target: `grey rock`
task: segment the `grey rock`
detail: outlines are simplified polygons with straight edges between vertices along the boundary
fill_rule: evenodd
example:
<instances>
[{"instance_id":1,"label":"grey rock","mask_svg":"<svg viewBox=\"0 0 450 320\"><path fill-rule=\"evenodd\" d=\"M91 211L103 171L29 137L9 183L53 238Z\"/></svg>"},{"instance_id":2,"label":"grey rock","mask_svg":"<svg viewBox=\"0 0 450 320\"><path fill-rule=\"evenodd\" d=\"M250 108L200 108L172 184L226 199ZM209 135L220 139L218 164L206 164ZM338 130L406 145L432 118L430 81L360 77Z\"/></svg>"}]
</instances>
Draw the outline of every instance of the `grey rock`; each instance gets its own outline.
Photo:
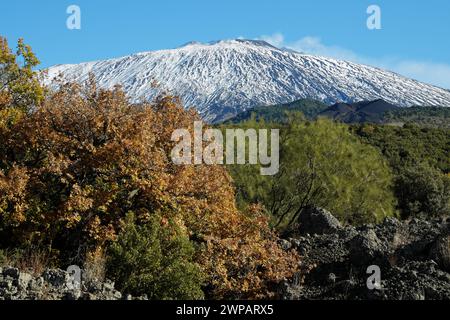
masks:
<instances>
[{"instance_id":1,"label":"grey rock","mask_svg":"<svg viewBox=\"0 0 450 320\"><path fill-rule=\"evenodd\" d=\"M115 290L114 287L114 282L110 281L111 280L106 280L104 284L103 282L103 290L107 292L111 292Z\"/></svg>"},{"instance_id":2,"label":"grey rock","mask_svg":"<svg viewBox=\"0 0 450 320\"><path fill-rule=\"evenodd\" d=\"M85 282L84 285L85 286L87 291L91 292L98 293L102 291L102 284L99 280L95 279L92 279Z\"/></svg>"},{"instance_id":3,"label":"grey rock","mask_svg":"<svg viewBox=\"0 0 450 320\"><path fill-rule=\"evenodd\" d=\"M401 297L401 300L425 300L425 294L424 290L418 289L420 290L409 290L405 291Z\"/></svg>"},{"instance_id":4,"label":"grey rock","mask_svg":"<svg viewBox=\"0 0 450 320\"><path fill-rule=\"evenodd\" d=\"M292 248L292 243L289 241L284 239L280 239L278 242L279 246L284 250L286 251Z\"/></svg>"},{"instance_id":5,"label":"grey rock","mask_svg":"<svg viewBox=\"0 0 450 320\"><path fill-rule=\"evenodd\" d=\"M37 277L39 278L34 278L29 282L28 287L30 291L37 291L35 292L42 290L44 286L44 278L42 277Z\"/></svg>"},{"instance_id":6,"label":"grey rock","mask_svg":"<svg viewBox=\"0 0 450 320\"><path fill-rule=\"evenodd\" d=\"M113 281L107 280L101 282L97 280L86 282L82 280L80 286L75 288L70 285L70 276L68 272L58 269L47 269L40 275L34 276L30 274L22 272L14 268L5 268L0 276L0 300L119 300L124 298L121 292L115 289ZM134 297L128 295L124 297L133 301ZM143 296L135 299L148 300ZM6 270L6 274L2 273Z\"/></svg>"},{"instance_id":7,"label":"grey rock","mask_svg":"<svg viewBox=\"0 0 450 320\"><path fill-rule=\"evenodd\" d=\"M434 242L432 247L430 251L430 258L437 262L437 263L441 269L450 272L450 238L449 234L444 236L440 237Z\"/></svg>"},{"instance_id":8,"label":"grey rock","mask_svg":"<svg viewBox=\"0 0 450 320\"><path fill-rule=\"evenodd\" d=\"M115 290L113 292L113 299L111 300L118 300L122 299L122 295L119 291Z\"/></svg>"},{"instance_id":9,"label":"grey rock","mask_svg":"<svg viewBox=\"0 0 450 320\"><path fill-rule=\"evenodd\" d=\"M328 283L333 284L336 282L336 275L334 273L330 273L327 278Z\"/></svg>"},{"instance_id":10,"label":"grey rock","mask_svg":"<svg viewBox=\"0 0 450 320\"><path fill-rule=\"evenodd\" d=\"M80 299L82 295L82 291L79 289L72 289L74 290L70 290L66 291L66 292L63 298L65 300L76 300Z\"/></svg>"},{"instance_id":11,"label":"grey rock","mask_svg":"<svg viewBox=\"0 0 450 320\"><path fill-rule=\"evenodd\" d=\"M292 238L290 239L291 247L296 248L300 247L301 243L301 241L297 239Z\"/></svg>"},{"instance_id":12,"label":"grey rock","mask_svg":"<svg viewBox=\"0 0 450 320\"><path fill-rule=\"evenodd\" d=\"M29 274L24 272L20 272L19 274L18 281L18 287L21 289L25 289L29 286L28 285L32 279L33 278L32 275Z\"/></svg>"},{"instance_id":13,"label":"grey rock","mask_svg":"<svg viewBox=\"0 0 450 320\"><path fill-rule=\"evenodd\" d=\"M319 234L317 235L334 233L341 229L342 227L339 221L329 212L323 209L315 207L308 207L301 212L299 216L299 231L301 235L314 234Z\"/></svg>"},{"instance_id":14,"label":"grey rock","mask_svg":"<svg viewBox=\"0 0 450 320\"><path fill-rule=\"evenodd\" d=\"M7 279L4 279L0 281L0 288L3 289L7 290L7 291L11 290L12 286L13 286L13 282L12 281Z\"/></svg>"},{"instance_id":15,"label":"grey rock","mask_svg":"<svg viewBox=\"0 0 450 320\"><path fill-rule=\"evenodd\" d=\"M359 265L366 265L368 266L377 262L381 258L384 256L385 250L381 241L376 234L372 229L368 229L361 232L351 240L349 242L350 258L353 263Z\"/></svg>"},{"instance_id":16,"label":"grey rock","mask_svg":"<svg viewBox=\"0 0 450 320\"><path fill-rule=\"evenodd\" d=\"M81 300L86 300L91 301L98 300L96 295L92 293L88 292L87 292L83 293L83 294L81 298Z\"/></svg>"}]
</instances>

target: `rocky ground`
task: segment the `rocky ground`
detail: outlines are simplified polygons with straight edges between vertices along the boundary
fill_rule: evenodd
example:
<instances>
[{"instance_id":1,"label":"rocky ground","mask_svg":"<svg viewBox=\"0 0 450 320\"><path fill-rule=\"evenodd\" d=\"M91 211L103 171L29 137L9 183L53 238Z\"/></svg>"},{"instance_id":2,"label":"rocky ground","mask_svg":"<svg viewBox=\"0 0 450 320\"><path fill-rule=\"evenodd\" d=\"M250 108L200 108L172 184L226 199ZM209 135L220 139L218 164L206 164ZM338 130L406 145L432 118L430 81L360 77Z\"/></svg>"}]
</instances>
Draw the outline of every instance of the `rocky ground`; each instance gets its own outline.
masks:
<instances>
[{"instance_id":1,"label":"rocky ground","mask_svg":"<svg viewBox=\"0 0 450 320\"><path fill-rule=\"evenodd\" d=\"M303 212L300 218L300 224L284 235L280 243L285 250L297 250L301 256L300 262L303 270L309 270L279 284L279 298L295 300L300 299L362 299L401 300L450 299L450 219L437 219L429 221L414 219L405 223L389 217L380 225L366 225L356 228L349 226L343 226L328 212L322 209L312 208ZM93 280L76 283L67 271L56 269L49 269L36 276L11 267L0 267L0 300L42 300L103 300L136 299L130 296L124 296L114 288L114 283L107 280L103 282ZM367 267L376 265L380 268L381 287L370 290L367 285L368 279L373 273L367 274Z\"/></svg>"},{"instance_id":2,"label":"rocky ground","mask_svg":"<svg viewBox=\"0 0 450 320\"><path fill-rule=\"evenodd\" d=\"M129 296L124 296L114 288L114 283L108 280L103 282L97 281L82 281L81 285L73 280L74 279L67 271L56 269L48 269L38 276L33 276L29 273L21 272L16 268L8 267L0 268L0 300L115 300L126 299L131 300L136 298Z\"/></svg>"},{"instance_id":3,"label":"rocky ground","mask_svg":"<svg viewBox=\"0 0 450 320\"><path fill-rule=\"evenodd\" d=\"M365 299L398 300L450 299L450 219L437 219L429 221L414 219L405 223L389 217L380 225L365 225L357 228L342 226L328 211L312 208L302 213L299 226L284 236L285 240L279 240L286 250L296 249L301 255L303 268L311 270L301 282L299 277L283 282L280 289L281 299ZM373 273L367 274L367 268L373 265L380 267L381 288L369 290L366 281Z\"/></svg>"}]
</instances>

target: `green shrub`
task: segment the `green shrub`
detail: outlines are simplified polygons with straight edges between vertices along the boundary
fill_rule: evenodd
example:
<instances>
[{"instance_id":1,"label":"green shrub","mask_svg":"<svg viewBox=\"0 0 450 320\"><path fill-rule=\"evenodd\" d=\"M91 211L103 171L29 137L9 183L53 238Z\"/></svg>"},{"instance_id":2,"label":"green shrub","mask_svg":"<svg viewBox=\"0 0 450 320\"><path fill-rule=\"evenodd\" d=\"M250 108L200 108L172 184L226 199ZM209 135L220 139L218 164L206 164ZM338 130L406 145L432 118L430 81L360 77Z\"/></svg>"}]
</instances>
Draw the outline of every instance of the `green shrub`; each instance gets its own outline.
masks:
<instances>
[{"instance_id":1,"label":"green shrub","mask_svg":"<svg viewBox=\"0 0 450 320\"><path fill-rule=\"evenodd\" d=\"M402 168L396 180L395 189L397 197L399 200L399 208L402 212L403 217L407 218L418 215L435 216L442 216L450 214L450 177L441 173L438 169L433 168L426 164L416 165Z\"/></svg>"},{"instance_id":2,"label":"green shrub","mask_svg":"<svg viewBox=\"0 0 450 320\"><path fill-rule=\"evenodd\" d=\"M365 142L376 147L381 151L388 161L395 173L397 173L403 168L411 166L421 162L429 164L430 166L438 169L445 174L450 172L450 130L441 128L425 128L412 124L407 124L402 127L390 126L380 126L367 124L352 127L352 131L357 135Z\"/></svg>"},{"instance_id":3,"label":"green shrub","mask_svg":"<svg viewBox=\"0 0 450 320\"><path fill-rule=\"evenodd\" d=\"M398 208L401 212L402 217L407 218L418 215L435 216L450 214L450 159L449 155L450 149L450 130L442 128L425 128L412 124L407 124L402 127L366 125L353 126L353 131L364 141L378 148L389 162L395 176L395 194L398 201Z\"/></svg>"},{"instance_id":4,"label":"green shrub","mask_svg":"<svg viewBox=\"0 0 450 320\"><path fill-rule=\"evenodd\" d=\"M268 212L274 217L275 225L282 227L295 223L301 211L312 204L329 210L344 223L358 224L381 221L385 216L392 216L395 212L395 200L393 192L393 176L391 170L379 151L375 148L362 142L348 130L349 126L322 119L312 122L293 117L287 126L281 127L280 148L280 170L276 176L259 176L254 167L246 166L238 166L230 167L230 171L235 181L239 205L258 202L264 205Z\"/></svg>"},{"instance_id":5,"label":"green shrub","mask_svg":"<svg viewBox=\"0 0 450 320\"><path fill-rule=\"evenodd\" d=\"M202 277L199 267L192 261L194 250L188 238L182 235L179 228L173 223L167 222L156 214L145 225L138 225L134 219L134 215L130 213L127 217L123 232L119 235L118 240L112 244L109 250L107 266L107 276L115 280L118 288L123 291L135 295L147 295L149 299L163 300L168 299L203 299L203 293L201 289Z\"/></svg>"}]
</instances>

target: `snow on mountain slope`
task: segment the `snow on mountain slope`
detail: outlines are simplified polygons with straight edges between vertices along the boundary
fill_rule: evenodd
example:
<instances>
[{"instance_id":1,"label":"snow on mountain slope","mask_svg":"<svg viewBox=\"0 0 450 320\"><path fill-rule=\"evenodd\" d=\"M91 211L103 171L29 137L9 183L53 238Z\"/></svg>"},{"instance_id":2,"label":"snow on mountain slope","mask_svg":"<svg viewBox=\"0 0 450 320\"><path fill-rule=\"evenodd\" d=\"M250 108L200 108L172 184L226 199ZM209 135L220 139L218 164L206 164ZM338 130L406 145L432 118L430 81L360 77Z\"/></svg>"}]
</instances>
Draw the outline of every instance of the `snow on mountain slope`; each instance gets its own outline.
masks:
<instances>
[{"instance_id":1,"label":"snow on mountain slope","mask_svg":"<svg viewBox=\"0 0 450 320\"><path fill-rule=\"evenodd\" d=\"M49 68L46 83L51 84L55 77L62 73L64 80L81 81L86 79L91 71L96 77L100 86L109 88L120 83L135 102L142 98L153 98L161 89L180 96L187 107L194 105L206 121L216 121L224 119L254 106L280 104L303 98L311 98L331 104L340 101L352 103L356 101L381 99L399 106L426 105L450 106L450 92L436 87L403 77L397 74L372 67L334 59L304 54L288 50L276 48L263 41L247 40L226 40L206 44L192 42L175 49L140 53L120 58L70 65L60 65ZM151 83L155 81L159 84L159 89L152 88Z\"/></svg>"}]
</instances>

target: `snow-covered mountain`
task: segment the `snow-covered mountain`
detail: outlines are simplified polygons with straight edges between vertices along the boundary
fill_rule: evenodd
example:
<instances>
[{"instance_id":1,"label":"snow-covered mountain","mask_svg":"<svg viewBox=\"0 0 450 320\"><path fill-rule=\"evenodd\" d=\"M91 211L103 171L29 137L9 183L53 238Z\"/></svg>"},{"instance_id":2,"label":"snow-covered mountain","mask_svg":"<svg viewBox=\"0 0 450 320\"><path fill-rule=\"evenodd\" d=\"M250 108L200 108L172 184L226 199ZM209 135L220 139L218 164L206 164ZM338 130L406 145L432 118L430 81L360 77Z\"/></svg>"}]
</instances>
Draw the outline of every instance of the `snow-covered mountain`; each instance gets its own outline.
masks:
<instances>
[{"instance_id":1,"label":"snow-covered mountain","mask_svg":"<svg viewBox=\"0 0 450 320\"><path fill-rule=\"evenodd\" d=\"M329 103L381 99L399 106L426 105L450 106L450 91L403 77L395 73L364 65L323 57L304 54L290 50L277 48L263 41L247 40L239 40L215 41L207 44L192 42L175 49L140 53L120 58L70 65L60 65L49 68L46 83L51 83L61 73L64 80L81 81L87 79L89 73L94 73L101 87L111 87L117 84L121 84L133 100L154 97L159 91L164 90L180 96L187 107L194 106L206 121L222 120L254 106L279 104L302 98L310 98ZM155 81L159 84L158 89L151 86Z\"/></svg>"}]
</instances>

